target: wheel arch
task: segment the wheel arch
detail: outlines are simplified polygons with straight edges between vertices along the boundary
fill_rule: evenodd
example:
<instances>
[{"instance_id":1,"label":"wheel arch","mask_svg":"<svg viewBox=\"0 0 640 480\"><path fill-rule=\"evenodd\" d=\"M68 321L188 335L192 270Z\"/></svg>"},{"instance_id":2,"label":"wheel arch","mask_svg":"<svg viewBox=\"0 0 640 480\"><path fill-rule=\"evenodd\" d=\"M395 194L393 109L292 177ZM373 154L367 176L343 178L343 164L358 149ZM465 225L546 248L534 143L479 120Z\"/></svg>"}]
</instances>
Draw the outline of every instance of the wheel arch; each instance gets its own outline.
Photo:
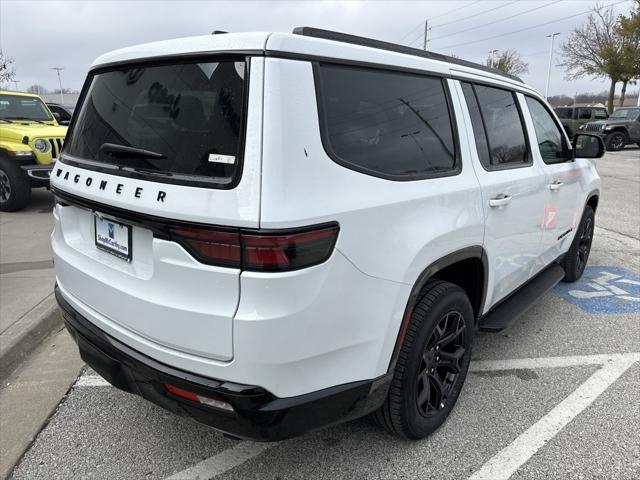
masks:
<instances>
[{"instance_id":1,"label":"wheel arch","mask_svg":"<svg viewBox=\"0 0 640 480\"><path fill-rule=\"evenodd\" d=\"M595 213L596 213L599 201L600 191L597 189L589 193L589 195L588 195L585 203L585 207L590 206L593 210L595 215Z\"/></svg>"},{"instance_id":2,"label":"wheel arch","mask_svg":"<svg viewBox=\"0 0 640 480\"><path fill-rule=\"evenodd\" d=\"M411 290L397 336L388 371L391 371L394 367L415 306L421 298L425 287L430 279L437 279L444 280L457 285L465 291L469 297L474 311L475 321L477 322L482 313L486 297L488 281L488 262L486 253L481 245L476 245L457 250L441 257L427 266L418 277Z\"/></svg>"}]
</instances>

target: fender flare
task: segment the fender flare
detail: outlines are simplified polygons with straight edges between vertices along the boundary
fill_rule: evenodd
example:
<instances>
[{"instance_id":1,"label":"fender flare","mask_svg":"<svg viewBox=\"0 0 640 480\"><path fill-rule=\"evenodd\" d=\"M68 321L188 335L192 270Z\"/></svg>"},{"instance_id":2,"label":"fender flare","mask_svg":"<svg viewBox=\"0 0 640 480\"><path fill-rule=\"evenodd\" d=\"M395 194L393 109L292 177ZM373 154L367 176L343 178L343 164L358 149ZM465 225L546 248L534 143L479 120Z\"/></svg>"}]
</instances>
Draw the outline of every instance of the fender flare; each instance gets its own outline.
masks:
<instances>
[{"instance_id":1,"label":"fender flare","mask_svg":"<svg viewBox=\"0 0 640 480\"><path fill-rule=\"evenodd\" d=\"M477 321L483 310L487 293L488 275L488 259L483 247L479 245L464 248L450 253L440 258L427 266L418 277L410 293L399 330L397 336L394 348L389 365L388 372L392 371L395 367L396 361L408 327L415 306L421 297L420 295L424 287L430 279L434 277L438 272L460 261L470 259L480 259L483 265L483 287L479 304Z\"/></svg>"},{"instance_id":2,"label":"fender flare","mask_svg":"<svg viewBox=\"0 0 640 480\"><path fill-rule=\"evenodd\" d=\"M600 190L598 189L594 189L588 194L586 199L584 203L583 211L584 213L584 208L588 205L589 201L594 197L597 197L599 203L600 194ZM594 213L595 215L596 211L594 208Z\"/></svg>"}]
</instances>

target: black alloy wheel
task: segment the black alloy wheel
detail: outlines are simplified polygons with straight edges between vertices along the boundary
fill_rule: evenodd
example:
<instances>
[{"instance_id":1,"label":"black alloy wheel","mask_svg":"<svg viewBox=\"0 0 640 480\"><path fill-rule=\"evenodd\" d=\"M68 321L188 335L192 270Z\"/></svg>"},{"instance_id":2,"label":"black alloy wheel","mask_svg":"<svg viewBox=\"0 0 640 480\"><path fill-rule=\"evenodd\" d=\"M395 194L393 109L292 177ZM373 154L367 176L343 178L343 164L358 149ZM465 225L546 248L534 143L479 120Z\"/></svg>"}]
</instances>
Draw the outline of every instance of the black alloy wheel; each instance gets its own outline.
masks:
<instances>
[{"instance_id":1,"label":"black alloy wheel","mask_svg":"<svg viewBox=\"0 0 640 480\"><path fill-rule=\"evenodd\" d=\"M583 274L587 264L594 235L595 219L594 211L591 206L586 205L579 225L571 245L564 258L561 264L565 272L564 282L573 282L579 279Z\"/></svg>"},{"instance_id":2,"label":"black alloy wheel","mask_svg":"<svg viewBox=\"0 0 640 480\"><path fill-rule=\"evenodd\" d=\"M466 292L455 284L433 278L422 288L411 312L403 339L396 356L391 385L385 403L372 415L376 422L392 433L404 438L416 440L430 435L442 425L455 405L465 380L471 357L471 347L475 324L474 312Z\"/></svg>"},{"instance_id":3,"label":"black alloy wheel","mask_svg":"<svg viewBox=\"0 0 640 480\"><path fill-rule=\"evenodd\" d=\"M579 234L578 248L577 253L577 269L582 273L586 266L590 252L593 237L594 227L593 217L586 218L584 223L581 227Z\"/></svg>"},{"instance_id":4,"label":"black alloy wheel","mask_svg":"<svg viewBox=\"0 0 640 480\"><path fill-rule=\"evenodd\" d=\"M464 320L460 311L452 311L445 314L437 324L426 345L417 379L416 400L418 410L424 417L431 417L447 405L449 394L462 369L462 361L465 355L466 336L467 332Z\"/></svg>"}]
</instances>

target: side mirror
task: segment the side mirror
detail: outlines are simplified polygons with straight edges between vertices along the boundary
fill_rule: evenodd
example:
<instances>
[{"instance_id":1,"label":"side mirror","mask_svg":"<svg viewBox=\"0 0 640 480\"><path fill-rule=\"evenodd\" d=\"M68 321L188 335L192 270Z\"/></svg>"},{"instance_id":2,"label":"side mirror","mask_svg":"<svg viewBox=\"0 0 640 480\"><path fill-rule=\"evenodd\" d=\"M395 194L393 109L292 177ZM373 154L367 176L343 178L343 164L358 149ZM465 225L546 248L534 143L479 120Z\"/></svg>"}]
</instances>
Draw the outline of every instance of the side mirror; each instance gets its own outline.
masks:
<instances>
[{"instance_id":1,"label":"side mirror","mask_svg":"<svg viewBox=\"0 0 640 480\"><path fill-rule=\"evenodd\" d=\"M585 158L594 159L601 158L605 152L604 142L600 136L591 134L578 133L574 135L572 143L573 145L574 158Z\"/></svg>"}]
</instances>

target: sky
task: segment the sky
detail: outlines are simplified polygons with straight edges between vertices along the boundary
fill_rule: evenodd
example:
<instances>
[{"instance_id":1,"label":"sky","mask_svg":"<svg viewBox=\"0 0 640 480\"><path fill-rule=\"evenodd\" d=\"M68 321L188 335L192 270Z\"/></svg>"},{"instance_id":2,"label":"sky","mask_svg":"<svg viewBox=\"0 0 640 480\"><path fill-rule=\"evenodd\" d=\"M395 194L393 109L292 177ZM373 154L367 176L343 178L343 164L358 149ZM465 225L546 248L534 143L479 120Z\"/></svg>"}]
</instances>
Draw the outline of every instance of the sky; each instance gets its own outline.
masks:
<instances>
[{"instance_id":1,"label":"sky","mask_svg":"<svg viewBox=\"0 0 640 480\"><path fill-rule=\"evenodd\" d=\"M62 67L62 87L80 90L91 61L104 52L140 43L209 33L214 30L233 31L275 31L290 32L296 26L311 26L374 38L422 48L424 21L429 20L428 49L477 62L484 61L492 50L516 49L529 65L529 73L521 76L525 81L544 93L549 59L550 41L546 36L557 32L549 91L549 95L602 91L608 88L607 81L587 78L576 81L566 81L563 68L557 65L560 60L560 46L568 37L572 30L586 20L589 11L598 2L586 0L502 0L356 1L196 1L110 0L62 1L0 0L0 49L13 59L19 90L37 83L50 90L58 87L58 79L52 67ZM631 0L600 0L599 5L612 5L616 13L628 14L633 4Z\"/></svg>"}]
</instances>

